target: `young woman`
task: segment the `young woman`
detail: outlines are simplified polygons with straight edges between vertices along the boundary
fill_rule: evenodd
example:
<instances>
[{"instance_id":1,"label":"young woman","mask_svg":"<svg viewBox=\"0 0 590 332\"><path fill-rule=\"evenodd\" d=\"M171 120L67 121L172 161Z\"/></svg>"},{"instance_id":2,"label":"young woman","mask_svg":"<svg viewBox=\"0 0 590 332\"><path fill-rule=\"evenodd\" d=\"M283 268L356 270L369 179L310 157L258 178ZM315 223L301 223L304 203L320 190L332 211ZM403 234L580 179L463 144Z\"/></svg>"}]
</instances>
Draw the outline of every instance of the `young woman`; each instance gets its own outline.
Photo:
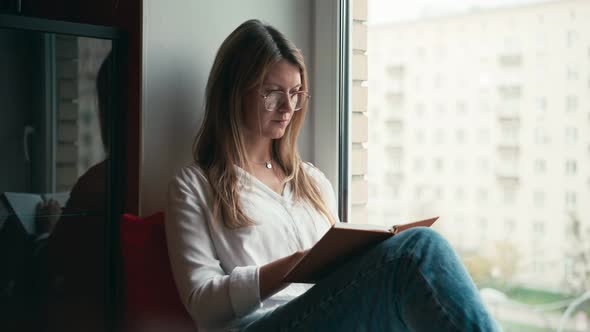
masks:
<instances>
[{"instance_id":1,"label":"young woman","mask_svg":"<svg viewBox=\"0 0 590 332\"><path fill-rule=\"evenodd\" d=\"M194 144L194 163L183 168L170 183L166 227L167 243L174 276L182 300L201 331L231 330L250 331L348 331L496 331L496 326L484 307L473 283L449 244L435 232L427 228L417 228L403 232L366 251L364 255L353 259L314 286L282 283L281 278L293 265L338 219L334 194L330 183L319 169L301 160L297 152L296 141L306 113L309 96L306 69L301 51L273 27L251 19L239 26L221 45L212 68L206 90L205 117Z\"/></svg>"}]
</instances>

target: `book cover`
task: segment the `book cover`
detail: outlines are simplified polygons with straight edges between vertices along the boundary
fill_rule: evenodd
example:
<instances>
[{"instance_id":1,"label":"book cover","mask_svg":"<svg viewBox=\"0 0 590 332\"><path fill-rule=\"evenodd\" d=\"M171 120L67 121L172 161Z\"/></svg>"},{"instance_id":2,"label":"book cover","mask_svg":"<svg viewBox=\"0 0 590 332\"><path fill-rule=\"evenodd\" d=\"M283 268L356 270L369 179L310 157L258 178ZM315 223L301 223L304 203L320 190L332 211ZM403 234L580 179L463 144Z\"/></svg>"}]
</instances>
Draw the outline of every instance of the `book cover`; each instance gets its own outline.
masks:
<instances>
[{"instance_id":1,"label":"book cover","mask_svg":"<svg viewBox=\"0 0 590 332\"><path fill-rule=\"evenodd\" d=\"M35 219L39 217L47 217L45 216L38 216L37 211L38 207L44 202L53 199L59 202L60 206L64 206L69 196L69 192L51 193L40 194L30 193L25 193L5 192L1 195L4 202L5 207L0 209L1 214L0 219L5 219L10 215L15 215L29 234L35 234Z\"/></svg>"},{"instance_id":2,"label":"book cover","mask_svg":"<svg viewBox=\"0 0 590 332\"><path fill-rule=\"evenodd\" d=\"M434 217L428 219L402 224L395 225L391 227L361 224L339 223L332 226L328 231L301 259L283 278L283 282L310 283L315 283L323 278L350 257L359 253L367 248L380 242L398 233L410 228L417 227L430 227L439 217Z\"/></svg>"}]
</instances>

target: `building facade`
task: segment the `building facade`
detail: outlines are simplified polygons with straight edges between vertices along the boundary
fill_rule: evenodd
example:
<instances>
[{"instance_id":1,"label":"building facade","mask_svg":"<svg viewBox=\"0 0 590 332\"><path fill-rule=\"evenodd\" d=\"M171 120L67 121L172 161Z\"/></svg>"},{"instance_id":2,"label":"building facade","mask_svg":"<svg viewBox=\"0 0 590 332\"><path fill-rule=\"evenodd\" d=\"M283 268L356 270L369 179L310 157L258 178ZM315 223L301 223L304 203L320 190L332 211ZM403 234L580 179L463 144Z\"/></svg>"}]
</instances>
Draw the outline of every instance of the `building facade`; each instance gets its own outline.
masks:
<instances>
[{"instance_id":1,"label":"building facade","mask_svg":"<svg viewBox=\"0 0 590 332\"><path fill-rule=\"evenodd\" d=\"M380 224L435 215L442 217L435 227L445 235L464 257L479 257L488 262L488 275L502 280L563 291L576 261L571 252L579 247L571 231L574 221L590 226L590 143L590 1L568 0L498 9L476 10L464 13L368 27L369 71L368 206L369 222Z\"/></svg>"}]
</instances>

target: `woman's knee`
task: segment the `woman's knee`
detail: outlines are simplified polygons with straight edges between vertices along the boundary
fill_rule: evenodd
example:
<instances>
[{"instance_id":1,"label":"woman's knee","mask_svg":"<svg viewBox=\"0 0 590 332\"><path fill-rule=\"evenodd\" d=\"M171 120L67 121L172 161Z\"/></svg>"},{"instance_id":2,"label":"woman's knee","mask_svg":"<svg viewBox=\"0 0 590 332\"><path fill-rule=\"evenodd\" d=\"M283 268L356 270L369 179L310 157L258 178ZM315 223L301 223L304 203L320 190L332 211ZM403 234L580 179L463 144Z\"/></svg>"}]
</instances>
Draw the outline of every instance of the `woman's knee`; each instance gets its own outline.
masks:
<instances>
[{"instance_id":1,"label":"woman's knee","mask_svg":"<svg viewBox=\"0 0 590 332\"><path fill-rule=\"evenodd\" d=\"M438 232L428 227L416 227L404 231L390 238L385 244L390 249L394 249L402 255L411 255L426 251L445 251L451 249L450 245L445 238L441 236Z\"/></svg>"},{"instance_id":2,"label":"woman's knee","mask_svg":"<svg viewBox=\"0 0 590 332\"><path fill-rule=\"evenodd\" d=\"M414 242L424 242L428 243L439 242L444 242L446 241L438 232L433 229L429 227L415 227L403 231L403 232L397 234L393 237L399 237Z\"/></svg>"}]
</instances>

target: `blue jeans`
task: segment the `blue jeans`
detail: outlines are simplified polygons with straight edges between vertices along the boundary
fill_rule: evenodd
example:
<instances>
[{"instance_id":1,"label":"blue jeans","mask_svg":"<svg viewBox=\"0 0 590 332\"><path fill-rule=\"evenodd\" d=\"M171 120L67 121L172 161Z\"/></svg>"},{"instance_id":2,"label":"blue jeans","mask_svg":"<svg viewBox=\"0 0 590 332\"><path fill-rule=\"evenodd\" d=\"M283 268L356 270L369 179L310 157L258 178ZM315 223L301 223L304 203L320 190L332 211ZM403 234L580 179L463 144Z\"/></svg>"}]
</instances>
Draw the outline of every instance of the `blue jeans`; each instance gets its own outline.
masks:
<instances>
[{"instance_id":1,"label":"blue jeans","mask_svg":"<svg viewBox=\"0 0 590 332\"><path fill-rule=\"evenodd\" d=\"M302 295L251 322L241 331L439 331L496 331L500 330L484 306L475 285L454 251L445 239L429 228L420 227L404 231L352 258L344 265Z\"/></svg>"}]
</instances>

